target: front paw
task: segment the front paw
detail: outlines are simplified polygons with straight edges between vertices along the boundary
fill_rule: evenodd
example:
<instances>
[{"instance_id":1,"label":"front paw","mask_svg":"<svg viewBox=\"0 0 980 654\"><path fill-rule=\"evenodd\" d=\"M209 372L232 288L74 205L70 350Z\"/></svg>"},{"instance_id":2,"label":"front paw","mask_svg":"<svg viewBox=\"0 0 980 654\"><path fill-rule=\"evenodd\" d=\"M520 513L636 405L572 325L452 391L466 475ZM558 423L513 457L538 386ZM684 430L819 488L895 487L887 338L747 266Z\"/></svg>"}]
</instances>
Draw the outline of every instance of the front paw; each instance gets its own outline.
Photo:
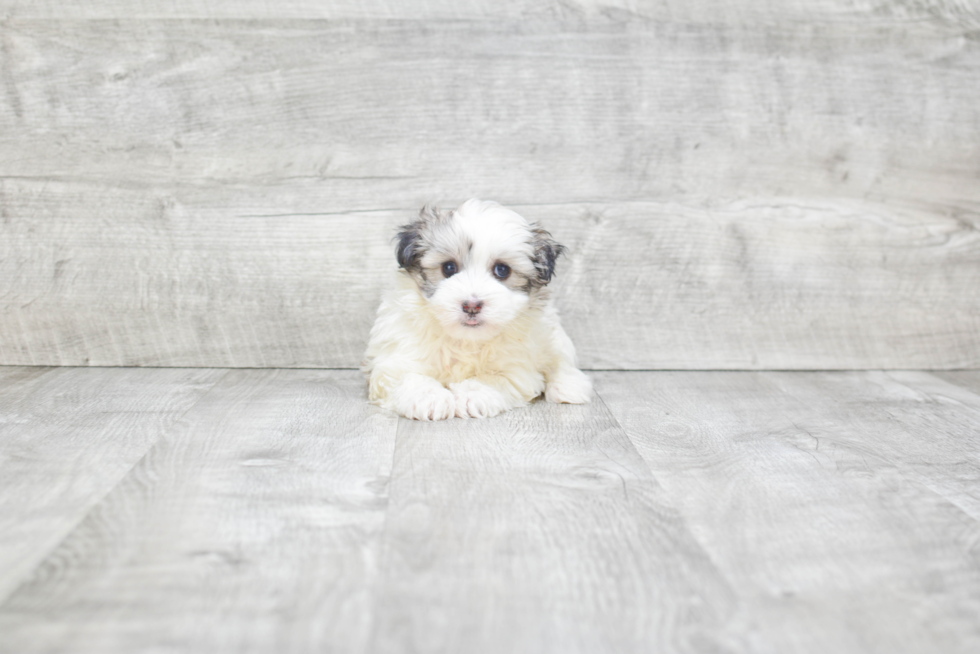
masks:
<instances>
[{"instance_id":1,"label":"front paw","mask_svg":"<svg viewBox=\"0 0 980 654\"><path fill-rule=\"evenodd\" d=\"M397 412L406 418L423 421L444 420L453 417L456 407L456 401L453 393L436 383L410 388L401 388L395 407Z\"/></svg>"},{"instance_id":2,"label":"front paw","mask_svg":"<svg viewBox=\"0 0 980 654\"><path fill-rule=\"evenodd\" d=\"M451 384L450 388L455 398L455 416L463 418L482 418L495 416L507 409L507 402L505 397L497 390L475 379L469 379L462 382Z\"/></svg>"},{"instance_id":3,"label":"front paw","mask_svg":"<svg viewBox=\"0 0 980 654\"><path fill-rule=\"evenodd\" d=\"M568 368L561 371L546 383L545 397L547 401L557 403L583 404L591 401L592 395L592 385L590 380L586 375L576 368Z\"/></svg>"}]
</instances>

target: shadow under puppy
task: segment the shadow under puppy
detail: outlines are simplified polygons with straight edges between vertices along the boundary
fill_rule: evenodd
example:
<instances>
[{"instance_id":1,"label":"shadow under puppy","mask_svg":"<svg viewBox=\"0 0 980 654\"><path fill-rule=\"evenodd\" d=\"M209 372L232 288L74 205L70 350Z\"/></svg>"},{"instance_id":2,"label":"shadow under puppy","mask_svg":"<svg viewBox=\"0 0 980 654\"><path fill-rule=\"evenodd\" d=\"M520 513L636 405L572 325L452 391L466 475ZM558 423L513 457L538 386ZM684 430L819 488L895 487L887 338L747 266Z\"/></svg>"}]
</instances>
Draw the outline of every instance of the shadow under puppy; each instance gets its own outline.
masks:
<instances>
[{"instance_id":1,"label":"shadow under puppy","mask_svg":"<svg viewBox=\"0 0 980 654\"><path fill-rule=\"evenodd\" d=\"M449 213L423 207L418 220L400 229L396 253L400 269L398 288L385 294L371 332L364 370L369 376L369 399L403 416L419 420L439 420L454 417L489 417L525 404L543 393L549 402L586 403L591 399L591 381L576 367L574 346L562 327L548 288L557 259L564 249L543 229L496 203L472 199Z\"/></svg>"}]
</instances>

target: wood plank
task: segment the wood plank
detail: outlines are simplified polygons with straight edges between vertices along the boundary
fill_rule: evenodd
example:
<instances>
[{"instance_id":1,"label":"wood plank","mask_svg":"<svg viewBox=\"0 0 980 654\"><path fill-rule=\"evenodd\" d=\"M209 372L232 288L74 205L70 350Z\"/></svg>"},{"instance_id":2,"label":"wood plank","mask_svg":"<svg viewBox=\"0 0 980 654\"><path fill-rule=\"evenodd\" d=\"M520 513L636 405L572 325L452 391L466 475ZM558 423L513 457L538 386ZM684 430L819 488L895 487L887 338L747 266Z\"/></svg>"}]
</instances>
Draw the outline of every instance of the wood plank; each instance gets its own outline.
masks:
<instances>
[{"instance_id":1,"label":"wood plank","mask_svg":"<svg viewBox=\"0 0 980 654\"><path fill-rule=\"evenodd\" d=\"M687 527L600 400L586 407L541 403L491 419L432 423L400 422L393 468L377 614L368 651L375 652L594 653L709 650L730 612L732 592L692 538Z\"/></svg>"},{"instance_id":2,"label":"wood plank","mask_svg":"<svg viewBox=\"0 0 980 654\"><path fill-rule=\"evenodd\" d=\"M526 217L542 222L571 252L559 265L556 281L557 303L584 367L619 369L746 369L961 368L980 364L980 220L946 208L844 201L786 199L693 205L677 203L514 205ZM281 186L216 194L210 189L107 190L97 185L7 182L9 219L0 231L0 361L10 364L216 366L255 367L357 367L382 293L392 283L395 265L390 240L396 226L414 216L412 209L340 214L315 213L315 199Z\"/></svg>"},{"instance_id":3,"label":"wood plank","mask_svg":"<svg viewBox=\"0 0 980 654\"><path fill-rule=\"evenodd\" d=\"M633 0L428 0L424 2L397 2L390 0L335 0L325 3L314 0L243 0L219 2L212 0L171 0L167 2L127 2L123 0L92 0L83 4L60 4L51 0L0 0L0 16L55 19L196 18L200 19L233 18L266 19L300 18L309 19L414 19L418 20L528 18L557 15L568 16L635 16L653 20L717 22L855 20L890 22L901 21L932 21L971 25L980 24L977 8L968 2L949 0L909 3L856 2L852 0L785 0L777 3L753 0L736 3L720 3L703 0L665 0L658 2L637 2Z\"/></svg>"},{"instance_id":4,"label":"wood plank","mask_svg":"<svg viewBox=\"0 0 980 654\"><path fill-rule=\"evenodd\" d=\"M376 546L383 520L396 419L365 403L362 375L349 371L232 371L172 429L0 608L4 652L128 652L158 649L207 652L361 651L370 623L370 588L377 567Z\"/></svg>"},{"instance_id":5,"label":"wood plank","mask_svg":"<svg viewBox=\"0 0 980 654\"><path fill-rule=\"evenodd\" d=\"M83 184L45 185L6 182L11 217L0 232L0 307L0 360L6 362L102 365L265 367L358 367L383 287L392 282L396 265L391 242L395 226L418 214L409 211L307 216L289 206L296 191L285 189L226 192L217 199L211 189L179 189L149 192L138 189L109 189Z\"/></svg>"},{"instance_id":6,"label":"wood plank","mask_svg":"<svg viewBox=\"0 0 980 654\"><path fill-rule=\"evenodd\" d=\"M976 394L980 395L980 371L976 370L959 370L955 371L937 372L933 374L949 383L966 389Z\"/></svg>"},{"instance_id":7,"label":"wood plank","mask_svg":"<svg viewBox=\"0 0 980 654\"><path fill-rule=\"evenodd\" d=\"M444 21L430 31L414 20L315 21L11 20L4 29L4 93L0 95L0 176L153 185L169 179L195 184L262 186L284 180L302 189L330 189L321 211L372 210L413 205L415 197L492 197L508 203L633 200L672 197L816 196L889 197L960 204L980 201L977 171L980 90L974 82L980 56L960 27L901 21L870 29L865 21L709 24L659 22L629 14L591 17L572 14L506 21Z\"/></svg>"},{"instance_id":8,"label":"wood plank","mask_svg":"<svg viewBox=\"0 0 980 654\"><path fill-rule=\"evenodd\" d=\"M0 599L6 597L46 557L106 494L119 482L162 435L225 373L211 370L56 369L0 367L0 530Z\"/></svg>"},{"instance_id":9,"label":"wood plank","mask_svg":"<svg viewBox=\"0 0 980 654\"><path fill-rule=\"evenodd\" d=\"M974 652L980 645L980 569L975 550L980 538L980 401L975 397L924 373L596 373L596 387L690 525L692 530L737 594L737 610L727 632L743 651L764 652L824 651L847 652Z\"/></svg>"},{"instance_id":10,"label":"wood plank","mask_svg":"<svg viewBox=\"0 0 980 654\"><path fill-rule=\"evenodd\" d=\"M569 208L555 231L571 249L570 261L558 277L558 302L569 333L586 367L617 369L828 369L966 367L980 363L980 216L968 219L913 206L788 199L780 201L743 201L698 208L679 204L636 203ZM524 213L552 225L548 212L532 207Z\"/></svg>"},{"instance_id":11,"label":"wood plank","mask_svg":"<svg viewBox=\"0 0 980 654\"><path fill-rule=\"evenodd\" d=\"M447 21L422 29L419 20L90 21L11 18L4 22L0 138L0 363L20 365L108 365L350 367L358 365L390 263L389 231L428 199L451 205L474 195L497 199L540 219L573 248L572 280L560 290L560 304L586 367L759 369L959 368L980 366L980 185L977 174L980 52L963 33L971 12L957 3L934 2L935 20L914 21L925 9L881 9L884 19L815 21L719 21L711 24L652 20L644 7L622 13L591 10L535 13L530 19ZM811 3L815 11L837 16L836 4Z\"/></svg>"},{"instance_id":12,"label":"wood plank","mask_svg":"<svg viewBox=\"0 0 980 654\"><path fill-rule=\"evenodd\" d=\"M937 375L918 372L810 373L595 373L600 399L582 408L541 403L490 420L424 424L400 421L363 403L363 379L357 371L242 371L230 372L181 418L0 607L0 652L122 652L160 650L219 652L316 651L644 652L655 651L806 652L973 652L980 644L980 568L974 552L980 537L980 396ZM71 413L84 425L102 410L121 420L160 407L162 380L221 371L0 369L0 486L8 483L8 449L33 431L31 470L63 449ZM119 462L79 427L82 465L93 479ZM63 494L43 514L50 517L73 503ZM1 543L0 571L7 571L8 542ZM105 442L122 439L118 429L108 429Z\"/></svg>"},{"instance_id":13,"label":"wood plank","mask_svg":"<svg viewBox=\"0 0 980 654\"><path fill-rule=\"evenodd\" d=\"M61 12L55 3L0 0L0 15L7 15L22 19L87 19L91 20L144 18L161 19L330 19L429 20L522 18L528 14L550 14L562 10L560 3L529 0L500 0L496 3L485 0L427 0L423 2L393 2L389 0L336 0L326 3L309 0L283 0L273 3L266 0L245 0L219 2L195 0L172 0L166 3L154 2L127 3L114 0L98 0L85 5L64 7ZM574 5L593 12L599 8L592 0L580 1L566 5L566 12ZM619 0L608 4L626 4Z\"/></svg>"}]
</instances>

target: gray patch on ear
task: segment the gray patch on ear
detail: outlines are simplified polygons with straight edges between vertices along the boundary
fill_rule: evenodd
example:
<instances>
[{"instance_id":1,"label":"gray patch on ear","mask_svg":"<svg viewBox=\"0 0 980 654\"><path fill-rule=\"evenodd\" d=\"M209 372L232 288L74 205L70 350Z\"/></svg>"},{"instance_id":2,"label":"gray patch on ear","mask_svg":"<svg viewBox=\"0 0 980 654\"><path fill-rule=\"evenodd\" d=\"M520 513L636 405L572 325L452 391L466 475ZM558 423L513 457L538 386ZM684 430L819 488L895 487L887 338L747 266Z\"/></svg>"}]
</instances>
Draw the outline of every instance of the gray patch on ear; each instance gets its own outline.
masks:
<instances>
[{"instance_id":1,"label":"gray patch on ear","mask_svg":"<svg viewBox=\"0 0 980 654\"><path fill-rule=\"evenodd\" d=\"M421 273L420 261L426 251L423 233L427 226L442 220L443 216L438 209L426 204L420 211L418 219L411 223L401 226L397 235L396 258L400 267L411 273Z\"/></svg>"},{"instance_id":2,"label":"gray patch on ear","mask_svg":"<svg viewBox=\"0 0 980 654\"><path fill-rule=\"evenodd\" d=\"M537 273L536 277L529 280L529 286L538 287L547 285L554 275L557 258L567 249L555 241L549 232L536 225L531 225L532 243L533 251L532 262Z\"/></svg>"},{"instance_id":3,"label":"gray patch on ear","mask_svg":"<svg viewBox=\"0 0 980 654\"><path fill-rule=\"evenodd\" d=\"M397 242L396 249L396 258L400 267L410 272L421 270L419 262L425 250L422 240L420 223L416 222L401 227L396 237Z\"/></svg>"}]
</instances>

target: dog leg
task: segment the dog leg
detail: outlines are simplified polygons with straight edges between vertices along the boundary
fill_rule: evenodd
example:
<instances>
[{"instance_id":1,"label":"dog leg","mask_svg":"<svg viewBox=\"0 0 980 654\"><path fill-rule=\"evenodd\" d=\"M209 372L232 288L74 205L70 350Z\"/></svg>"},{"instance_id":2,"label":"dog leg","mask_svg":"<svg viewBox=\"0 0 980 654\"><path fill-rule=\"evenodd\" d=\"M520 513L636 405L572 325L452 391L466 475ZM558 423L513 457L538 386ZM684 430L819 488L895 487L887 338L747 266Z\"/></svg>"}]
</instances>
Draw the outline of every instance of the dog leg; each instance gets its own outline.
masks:
<instances>
[{"instance_id":1,"label":"dog leg","mask_svg":"<svg viewBox=\"0 0 980 654\"><path fill-rule=\"evenodd\" d=\"M592 387L591 380L575 366L576 358L574 346L554 314L554 328L551 333L551 346L555 355L557 364L551 372L546 374L545 397L547 401L557 403L583 404L591 401L592 393Z\"/></svg>"},{"instance_id":2,"label":"dog leg","mask_svg":"<svg viewBox=\"0 0 980 654\"><path fill-rule=\"evenodd\" d=\"M555 373L549 376L546 382L545 397L547 401L557 403L583 404L591 401L592 393L592 387L591 380L581 371L570 365L562 364Z\"/></svg>"},{"instance_id":3,"label":"dog leg","mask_svg":"<svg viewBox=\"0 0 980 654\"><path fill-rule=\"evenodd\" d=\"M455 416L463 418L482 418L495 416L509 409L524 404L523 400L514 400L490 384L475 378L470 378L461 382L450 384L450 388L455 398Z\"/></svg>"},{"instance_id":4,"label":"dog leg","mask_svg":"<svg viewBox=\"0 0 980 654\"><path fill-rule=\"evenodd\" d=\"M456 399L453 393L432 377L414 373L407 373L391 393L392 407L397 413L407 418L426 421L431 420L443 420L454 416L456 409Z\"/></svg>"}]
</instances>

